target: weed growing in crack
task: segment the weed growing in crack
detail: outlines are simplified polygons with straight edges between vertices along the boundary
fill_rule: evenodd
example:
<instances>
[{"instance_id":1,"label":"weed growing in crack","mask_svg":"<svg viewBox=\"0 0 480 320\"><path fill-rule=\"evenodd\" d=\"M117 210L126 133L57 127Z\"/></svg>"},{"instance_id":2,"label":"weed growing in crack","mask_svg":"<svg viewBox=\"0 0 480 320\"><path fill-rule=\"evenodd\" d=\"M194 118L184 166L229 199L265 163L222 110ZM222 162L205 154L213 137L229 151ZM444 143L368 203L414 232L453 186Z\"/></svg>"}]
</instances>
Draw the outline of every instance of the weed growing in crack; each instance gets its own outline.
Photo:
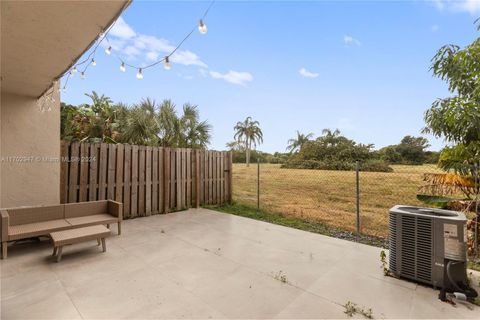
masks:
<instances>
[{"instance_id":1,"label":"weed growing in crack","mask_svg":"<svg viewBox=\"0 0 480 320\"><path fill-rule=\"evenodd\" d=\"M348 301L344 306L346 310L345 311L344 313L348 315L349 317L353 317L356 314L360 314L364 316L365 318L369 319L373 319L373 312L371 308L367 308L358 306L357 304L350 301Z\"/></svg>"},{"instance_id":2,"label":"weed growing in crack","mask_svg":"<svg viewBox=\"0 0 480 320\"><path fill-rule=\"evenodd\" d=\"M381 266L383 270L384 276L389 276L390 274L390 272L388 268L387 269L386 252L383 250L381 250L380 255Z\"/></svg>"},{"instance_id":3,"label":"weed growing in crack","mask_svg":"<svg viewBox=\"0 0 480 320\"><path fill-rule=\"evenodd\" d=\"M274 274L274 279L279 281L283 283L288 283L287 277L286 276L283 272L283 271L280 270L278 273Z\"/></svg>"}]
</instances>

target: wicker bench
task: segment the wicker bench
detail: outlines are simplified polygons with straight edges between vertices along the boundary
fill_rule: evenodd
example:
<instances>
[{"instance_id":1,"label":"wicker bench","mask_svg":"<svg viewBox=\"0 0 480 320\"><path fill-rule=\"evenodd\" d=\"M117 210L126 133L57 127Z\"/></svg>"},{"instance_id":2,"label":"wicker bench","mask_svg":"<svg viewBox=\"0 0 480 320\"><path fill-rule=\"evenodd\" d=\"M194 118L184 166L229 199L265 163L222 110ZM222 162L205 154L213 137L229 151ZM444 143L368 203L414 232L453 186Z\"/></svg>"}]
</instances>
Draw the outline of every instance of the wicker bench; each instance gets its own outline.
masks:
<instances>
[{"instance_id":1,"label":"wicker bench","mask_svg":"<svg viewBox=\"0 0 480 320\"><path fill-rule=\"evenodd\" d=\"M71 229L61 231L53 232L50 235L54 247L53 252L53 256L57 256L57 263L61 260L63 248L65 245L69 245L88 241L93 240L97 240L98 245L102 244L102 248L104 253L106 250L106 245L105 238L109 236L111 232L109 229L102 225L96 225L92 226L86 227L81 228Z\"/></svg>"},{"instance_id":2,"label":"wicker bench","mask_svg":"<svg viewBox=\"0 0 480 320\"><path fill-rule=\"evenodd\" d=\"M0 209L0 228L2 247L2 259L7 258L7 242L34 237L47 236L53 232L95 225L105 225L109 228L111 224L117 223L118 229L118 234L121 234L122 210L122 203L117 202L110 200L102 200L98 201L86 202L34 207L27 207Z\"/></svg>"}]
</instances>

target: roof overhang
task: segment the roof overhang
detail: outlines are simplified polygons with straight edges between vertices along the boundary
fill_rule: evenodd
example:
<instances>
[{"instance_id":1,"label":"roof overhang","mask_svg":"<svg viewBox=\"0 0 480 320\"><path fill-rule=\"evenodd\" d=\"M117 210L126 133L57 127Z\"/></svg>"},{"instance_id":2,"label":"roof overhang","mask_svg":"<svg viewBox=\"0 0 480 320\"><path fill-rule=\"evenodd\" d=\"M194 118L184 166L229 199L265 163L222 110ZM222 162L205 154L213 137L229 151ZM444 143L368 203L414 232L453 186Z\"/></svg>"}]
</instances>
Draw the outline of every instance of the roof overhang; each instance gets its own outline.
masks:
<instances>
[{"instance_id":1,"label":"roof overhang","mask_svg":"<svg viewBox=\"0 0 480 320\"><path fill-rule=\"evenodd\" d=\"M67 1L1 1L0 13L1 17L1 91L34 97L38 97L51 87L52 83L68 70L93 44L100 33L111 25L131 2L131 0L103 1Z\"/></svg>"}]
</instances>

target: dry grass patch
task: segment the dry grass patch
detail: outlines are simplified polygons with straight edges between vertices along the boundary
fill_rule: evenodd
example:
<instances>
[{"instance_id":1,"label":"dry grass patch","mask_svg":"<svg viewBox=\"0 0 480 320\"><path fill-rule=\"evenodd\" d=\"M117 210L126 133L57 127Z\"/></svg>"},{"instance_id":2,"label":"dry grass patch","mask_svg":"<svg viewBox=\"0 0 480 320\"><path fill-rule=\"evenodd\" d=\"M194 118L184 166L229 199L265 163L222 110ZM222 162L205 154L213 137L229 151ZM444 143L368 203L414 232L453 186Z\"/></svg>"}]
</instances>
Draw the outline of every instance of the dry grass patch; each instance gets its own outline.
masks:
<instances>
[{"instance_id":1,"label":"dry grass patch","mask_svg":"<svg viewBox=\"0 0 480 320\"><path fill-rule=\"evenodd\" d=\"M349 171L314 170L296 169L281 169L280 165L268 164L262 164L260 181L261 187L261 205L262 209L307 220L320 222L344 229L355 231L356 211L356 204L355 172ZM371 172L361 172L360 176L361 210L361 218L362 232L372 235L386 237L388 230L388 209L396 204L422 205L416 198L418 189L422 184L423 174L439 171L434 165L412 166L394 165L394 172L389 173ZM233 177L233 197L236 202L256 207L257 195L257 167L255 163L248 167L243 164L234 164Z\"/></svg>"}]
</instances>

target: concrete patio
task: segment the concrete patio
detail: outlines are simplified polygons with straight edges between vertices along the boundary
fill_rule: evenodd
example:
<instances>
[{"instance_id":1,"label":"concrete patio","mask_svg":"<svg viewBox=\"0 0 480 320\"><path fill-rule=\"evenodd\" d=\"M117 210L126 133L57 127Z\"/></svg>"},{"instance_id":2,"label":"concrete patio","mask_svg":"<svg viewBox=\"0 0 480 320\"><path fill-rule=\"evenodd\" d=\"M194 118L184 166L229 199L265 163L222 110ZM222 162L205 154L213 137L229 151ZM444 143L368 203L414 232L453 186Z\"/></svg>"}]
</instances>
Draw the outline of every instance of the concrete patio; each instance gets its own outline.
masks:
<instances>
[{"instance_id":1,"label":"concrete patio","mask_svg":"<svg viewBox=\"0 0 480 320\"><path fill-rule=\"evenodd\" d=\"M437 291L405 281L383 276L379 259L381 249L203 209L192 210L125 221L122 236L113 236L107 240L107 253L101 253L95 242L66 248L63 259L59 264L53 261L49 242L15 244L9 251L9 258L1 262L1 319L33 318L54 319L183 318L346 318L344 305L349 301L373 310L374 318L480 318L480 308L470 309L460 304L455 307L437 300Z\"/></svg>"}]
</instances>

